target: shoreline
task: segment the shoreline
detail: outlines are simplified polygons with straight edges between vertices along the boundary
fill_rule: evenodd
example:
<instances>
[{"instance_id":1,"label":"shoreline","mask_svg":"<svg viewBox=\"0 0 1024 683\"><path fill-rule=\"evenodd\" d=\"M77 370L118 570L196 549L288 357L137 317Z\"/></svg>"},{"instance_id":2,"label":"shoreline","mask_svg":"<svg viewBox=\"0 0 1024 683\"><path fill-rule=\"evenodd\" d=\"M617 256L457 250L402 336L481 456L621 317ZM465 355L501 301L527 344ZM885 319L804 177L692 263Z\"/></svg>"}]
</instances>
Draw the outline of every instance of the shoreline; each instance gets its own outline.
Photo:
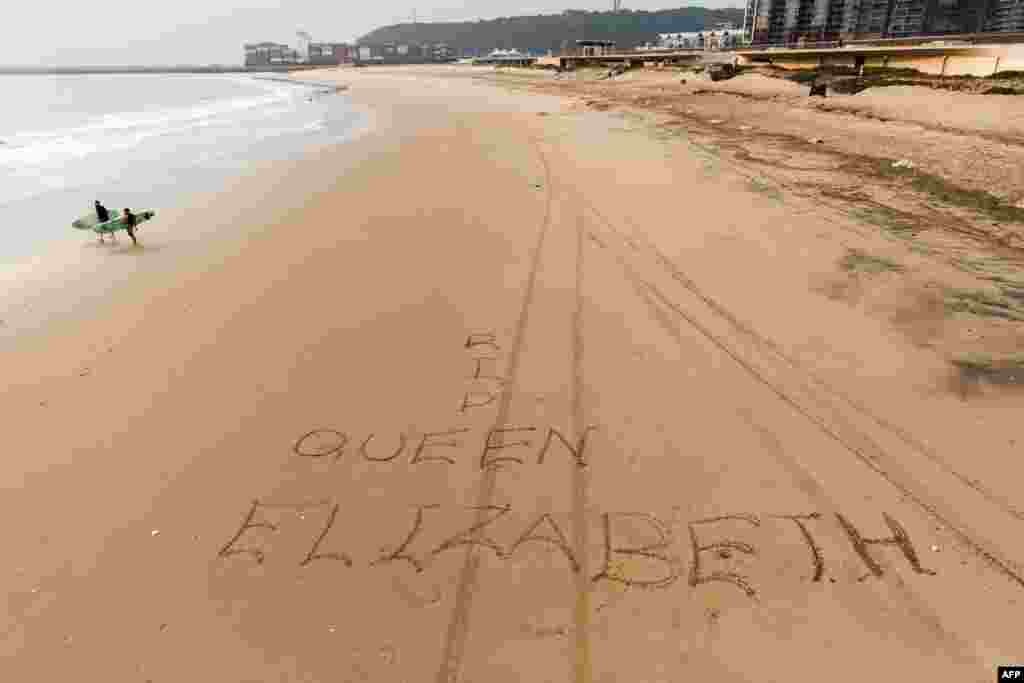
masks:
<instances>
[{"instance_id":1,"label":"shoreline","mask_svg":"<svg viewBox=\"0 0 1024 683\"><path fill-rule=\"evenodd\" d=\"M345 167L349 162L344 156L350 149L354 159L362 156L357 147L364 137L373 136L378 131L366 125L349 139L329 146L328 151L314 149L301 153L298 159L264 161L242 175L225 178L221 188L195 194L176 207L161 210L157 221L144 225L138 230L139 248L133 247L126 234L119 235L116 247L99 245L91 234L71 234L67 241L58 241L24 261L7 265L0 277L6 288L0 296L0 346L9 351L74 329L78 323L119 305L103 298L115 288L159 288L144 281L160 276L166 284L174 281L176 273L196 271L227 256L253 235L283 220L289 211L295 211L312 195L325 190L315 181L317 170L327 163L319 157L330 156L334 166ZM245 214L256 218L248 225L240 224L239 216ZM136 260L134 264L118 264L116 257ZM300 173L303 179L297 182L288 178L293 173ZM93 249L104 250L98 257L88 256ZM180 231L187 231L183 240L175 237ZM31 314L18 313L28 308Z\"/></svg>"},{"instance_id":2,"label":"shoreline","mask_svg":"<svg viewBox=\"0 0 1024 683\"><path fill-rule=\"evenodd\" d=\"M317 141L308 141L282 158L250 161L247 168L218 176L218 188L194 190L175 205L158 209L157 221L145 224L139 231L140 249L133 249L125 233L119 234L117 246L102 247L91 233L66 230L63 238L55 237L26 257L3 264L0 281L0 348L11 350L53 335L51 328L72 331L76 322L89 318L109 304L103 298L117 287L134 287L134 279L147 279L146 271L152 269L172 274L177 268L187 272L194 267L185 262L208 263L211 258L245 239L249 232L263 228L259 222L249 227L233 225L231 219L256 197L264 200L263 221L276 222L286 210L266 198L266 188L286 192L285 206L300 206L307 192L316 191L318 174L313 164L323 154L334 154L374 132L377 124L371 109L354 106L362 121L346 131L344 140L327 144ZM289 182L287 176L295 169L303 169L307 162L312 162L302 181ZM292 80L286 82L317 88L329 88L331 84ZM220 224L229 228L226 234L215 234L209 226ZM344 93L345 87L332 88L332 95Z\"/></svg>"}]
</instances>

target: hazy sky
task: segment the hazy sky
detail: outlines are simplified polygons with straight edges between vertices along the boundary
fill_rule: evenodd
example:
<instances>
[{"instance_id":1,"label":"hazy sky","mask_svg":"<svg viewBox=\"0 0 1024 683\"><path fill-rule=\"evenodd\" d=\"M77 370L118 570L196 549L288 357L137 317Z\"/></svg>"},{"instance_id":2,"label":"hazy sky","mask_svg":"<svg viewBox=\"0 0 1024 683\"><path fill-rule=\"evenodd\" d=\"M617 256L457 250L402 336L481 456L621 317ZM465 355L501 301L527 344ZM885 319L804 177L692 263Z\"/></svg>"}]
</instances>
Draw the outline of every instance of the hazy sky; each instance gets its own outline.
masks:
<instances>
[{"instance_id":1,"label":"hazy sky","mask_svg":"<svg viewBox=\"0 0 1024 683\"><path fill-rule=\"evenodd\" d=\"M242 59L242 43L264 40L295 43L295 30L308 31L315 40L349 42L380 26L409 21L415 8L419 21L452 21L540 13L556 13L566 9L611 9L612 0L421 0L250 0L163 0L97 0L55 3L38 0L17 3L17 10L5 15L3 39L0 43L0 65L89 65L239 63ZM681 0L624 0L623 7L651 10L692 4L710 7L740 6L740 0L706 0L700 3Z\"/></svg>"}]
</instances>

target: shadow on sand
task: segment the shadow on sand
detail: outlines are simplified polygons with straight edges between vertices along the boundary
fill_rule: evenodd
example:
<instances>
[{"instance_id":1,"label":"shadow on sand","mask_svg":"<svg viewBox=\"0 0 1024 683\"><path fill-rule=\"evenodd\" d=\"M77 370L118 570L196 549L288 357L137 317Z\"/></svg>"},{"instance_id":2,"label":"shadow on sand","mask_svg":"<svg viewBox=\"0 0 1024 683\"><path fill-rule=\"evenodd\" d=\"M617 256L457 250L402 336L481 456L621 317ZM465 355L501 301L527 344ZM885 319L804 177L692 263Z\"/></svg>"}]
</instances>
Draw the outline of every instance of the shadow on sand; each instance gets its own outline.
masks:
<instances>
[{"instance_id":1,"label":"shadow on sand","mask_svg":"<svg viewBox=\"0 0 1024 683\"><path fill-rule=\"evenodd\" d=\"M159 244L145 244L141 242L134 246L130 241L126 244L123 242L112 245L111 254L133 255L140 256L145 253L155 253L164 249L167 245Z\"/></svg>"},{"instance_id":2,"label":"shadow on sand","mask_svg":"<svg viewBox=\"0 0 1024 683\"><path fill-rule=\"evenodd\" d=\"M146 244L140 241L137 245L133 244L130 239L113 242L108 239L102 242L95 240L82 244L82 249L104 249L108 250L113 254L134 254L139 255L144 252L148 253L152 253L163 250L166 245L160 244Z\"/></svg>"}]
</instances>

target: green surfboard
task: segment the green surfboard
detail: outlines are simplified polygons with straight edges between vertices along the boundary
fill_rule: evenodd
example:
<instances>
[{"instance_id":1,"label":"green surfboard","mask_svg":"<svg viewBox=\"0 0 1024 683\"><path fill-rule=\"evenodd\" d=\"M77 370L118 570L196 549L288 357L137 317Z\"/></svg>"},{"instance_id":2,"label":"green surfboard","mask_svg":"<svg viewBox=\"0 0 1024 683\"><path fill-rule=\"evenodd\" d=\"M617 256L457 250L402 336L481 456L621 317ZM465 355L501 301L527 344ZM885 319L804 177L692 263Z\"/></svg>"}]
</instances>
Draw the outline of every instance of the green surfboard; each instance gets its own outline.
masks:
<instances>
[{"instance_id":1,"label":"green surfboard","mask_svg":"<svg viewBox=\"0 0 1024 683\"><path fill-rule=\"evenodd\" d=\"M72 227L79 230L90 230L99 234L111 234L117 231L126 229L122 220L121 215L114 216L105 222L100 222L94 212L76 219L72 223ZM136 226L156 216L155 211L142 211L136 213Z\"/></svg>"}]
</instances>

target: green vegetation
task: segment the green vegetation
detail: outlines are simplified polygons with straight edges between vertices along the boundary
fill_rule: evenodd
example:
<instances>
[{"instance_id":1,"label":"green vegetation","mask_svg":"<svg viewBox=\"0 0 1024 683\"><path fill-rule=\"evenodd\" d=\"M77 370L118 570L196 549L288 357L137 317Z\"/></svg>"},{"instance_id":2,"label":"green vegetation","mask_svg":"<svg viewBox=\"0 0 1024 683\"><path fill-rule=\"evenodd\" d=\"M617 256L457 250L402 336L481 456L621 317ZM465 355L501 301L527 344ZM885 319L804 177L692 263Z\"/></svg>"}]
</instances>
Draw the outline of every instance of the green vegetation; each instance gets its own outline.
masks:
<instances>
[{"instance_id":1,"label":"green vegetation","mask_svg":"<svg viewBox=\"0 0 1024 683\"><path fill-rule=\"evenodd\" d=\"M678 126L657 126L651 128L651 135L656 139L662 141L673 141L686 137L686 130Z\"/></svg>"},{"instance_id":2,"label":"green vegetation","mask_svg":"<svg viewBox=\"0 0 1024 683\"><path fill-rule=\"evenodd\" d=\"M880 204L876 204L851 210L851 215L864 222L882 228L887 235L903 239L914 237L918 227L912 215L897 210L891 207Z\"/></svg>"},{"instance_id":3,"label":"green vegetation","mask_svg":"<svg viewBox=\"0 0 1024 683\"><path fill-rule=\"evenodd\" d=\"M901 272L906 269L900 264L887 258L872 255L857 249L848 249L847 253L840 261L840 267L848 272L857 273L876 274L886 272Z\"/></svg>"},{"instance_id":4,"label":"green vegetation","mask_svg":"<svg viewBox=\"0 0 1024 683\"><path fill-rule=\"evenodd\" d=\"M751 178L748 182L748 188L752 191L759 193L779 202L783 202L783 197L778 188L765 181L758 178Z\"/></svg>"},{"instance_id":5,"label":"green vegetation","mask_svg":"<svg viewBox=\"0 0 1024 683\"><path fill-rule=\"evenodd\" d=\"M921 72L915 69L866 66L862 76L854 66L830 65L809 70L798 70L772 69L775 76L803 84L808 83L819 77L827 78L831 92L846 94L855 94L867 88L879 88L893 86L922 86L936 89L969 92L992 95L1024 95L1024 72L1010 71L982 77L968 75L938 76Z\"/></svg>"},{"instance_id":6,"label":"green vegetation","mask_svg":"<svg viewBox=\"0 0 1024 683\"><path fill-rule=\"evenodd\" d=\"M716 174L719 170L720 156L720 148L713 144L708 144L697 142L691 139L687 139L687 143L691 154L701 161L702 166L705 173L712 175Z\"/></svg>"},{"instance_id":7,"label":"green vegetation","mask_svg":"<svg viewBox=\"0 0 1024 683\"><path fill-rule=\"evenodd\" d=\"M999 294L983 290L954 290L946 292L945 305L948 312L955 313L967 313L984 317L997 317L1011 320L1024 321L1024 310L1013 301Z\"/></svg>"},{"instance_id":8,"label":"green vegetation","mask_svg":"<svg viewBox=\"0 0 1024 683\"><path fill-rule=\"evenodd\" d=\"M630 48L656 39L659 33L699 31L719 23L742 24L743 10L738 8L712 9L701 7L682 7L659 11L623 10L615 12L568 10L560 14L506 17L486 21L401 24L380 28L362 37L359 42L368 44L391 43L446 43L457 51L468 50L517 49L560 50L582 39L613 40L619 47Z\"/></svg>"},{"instance_id":9,"label":"green vegetation","mask_svg":"<svg viewBox=\"0 0 1024 683\"><path fill-rule=\"evenodd\" d=\"M953 264L962 270L969 272L982 279L993 282L1006 297L1014 299L1024 304L1024 276L1020 260L1012 258L995 256L977 257L962 256L953 259Z\"/></svg>"},{"instance_id":10,"label":"green vegetation","mask_svg":"<svg viewBox=\"0 0 1024 683\"><path fill-rule=\"evenodd\" d=\"M908 249L912 252L924 256L932 256L937 253L936 249L925 244L917 243L912 243L908 245Z\"/></svg>"},{"instance_id":11,"label":"green vegetation","mask_svg":"<svg viewBox=\"0 0 1024 683\"><path fill-rule=\"evenodd\" d=\"M1024 354L1015 354L1007 357L999 358L987 354L971 353L953 359L953 363L961 367L976 369L990 369L998 366L1014 368L1024 370Z\"/></svg>"},{"instance_id":12,"label":"green vegetation","mask_svg":"<svg viewBox=\"0 0 1024 683\"><path fill-rule=\"evenodd\" d=\"M1012 205L990 193L980 190L969 190L953 184L938 176L912 168L894 167L892 160L877 160L876 169L879 175L886 177L906 178L913 189L930 196L948 205L971 209L996 221L1005 222L1024 222L1024 209Z\"/></svg>"},{"instance_id":13,"label":"green vegetation","mask_svg":"<svg viewBox=\"0 0 1024 683\"><path fill-rule=\"evenodd\" d=\"M1013 80L1024 79L1024 71L1007 70L1009 71L1002 71L988 76L985 78L992 80Z\"/></svg>"}]
</instances>

